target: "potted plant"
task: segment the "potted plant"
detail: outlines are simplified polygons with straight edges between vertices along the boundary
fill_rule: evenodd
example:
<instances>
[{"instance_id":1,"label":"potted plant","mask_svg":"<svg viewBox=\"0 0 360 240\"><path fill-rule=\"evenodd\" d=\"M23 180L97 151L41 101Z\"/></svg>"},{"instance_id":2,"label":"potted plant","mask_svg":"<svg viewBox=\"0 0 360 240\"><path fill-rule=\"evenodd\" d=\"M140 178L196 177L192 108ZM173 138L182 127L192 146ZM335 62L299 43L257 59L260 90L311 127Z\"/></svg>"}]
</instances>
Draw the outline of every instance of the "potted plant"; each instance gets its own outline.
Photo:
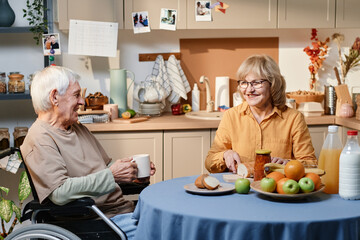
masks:
<instances>
[{"instance_id":1,"label":"potted plant","mask_svg":"<svg viewBox=\"0 0 360 240\"><path fill-rule=\"evenodd\" d=\"M0 186L0 211L1 227L2 231L0 231L1 235L0 234L0 239L3 239L12 232L16 224L20 222L22 205L25 199L27 199L31 192L31 189L26 172L22 171L18 187L19 206L16 205L13 200L5 199L4 194L8 196L9 189L5 187ZM15 216L11 225L7 231L5 225L5 221L7 224L15 213Z\"/></svg>"},{"instance_id":2,"label":"potted plant","mask_svg":"<svg viewBox=\"0 0 360 240\"><path fill-rule=\"evenodd\" d=\"M23 17L27 19L31 27L30 30L34 35L33 39L35 39L37 46L42 38L42 34L48 30L48 22L46 18L45 17L45 13L47 9L44 4L44 0L27 0L26 3L26 9L23 9Z\"/></svg>"}]
</instances>

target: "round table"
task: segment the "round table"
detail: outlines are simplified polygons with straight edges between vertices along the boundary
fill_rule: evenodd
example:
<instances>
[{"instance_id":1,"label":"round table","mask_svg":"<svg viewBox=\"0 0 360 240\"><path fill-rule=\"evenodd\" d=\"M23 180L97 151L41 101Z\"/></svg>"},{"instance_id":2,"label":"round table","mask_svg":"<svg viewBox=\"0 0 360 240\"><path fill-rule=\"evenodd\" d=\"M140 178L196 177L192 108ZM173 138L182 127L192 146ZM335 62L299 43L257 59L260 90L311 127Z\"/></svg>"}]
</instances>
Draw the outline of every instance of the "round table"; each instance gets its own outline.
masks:
<instances>
[{"instance_id":1,"label":"round table","mask_svg":"<svg viewBox=\"0 0 360 240\"><path fill-rule=\"evenodd\" d=\"M319 193L301 200L289 201L273 199L251 190L249 194L238 194L234 192L223 195L198 195L189 193L184 190L184 185L195 182L196 176L178 178L157 183L148 187L141 192L137 206L133 216L139 220L136 239L174 240L179 239L187 240L196 239L217 240L222 239L251 239L298 240L341 239L360 240L360 201L350 201L341 199L338 194L331 194ZM223 183L222 174L212 174Z\"/></svg>"}]
</instances>

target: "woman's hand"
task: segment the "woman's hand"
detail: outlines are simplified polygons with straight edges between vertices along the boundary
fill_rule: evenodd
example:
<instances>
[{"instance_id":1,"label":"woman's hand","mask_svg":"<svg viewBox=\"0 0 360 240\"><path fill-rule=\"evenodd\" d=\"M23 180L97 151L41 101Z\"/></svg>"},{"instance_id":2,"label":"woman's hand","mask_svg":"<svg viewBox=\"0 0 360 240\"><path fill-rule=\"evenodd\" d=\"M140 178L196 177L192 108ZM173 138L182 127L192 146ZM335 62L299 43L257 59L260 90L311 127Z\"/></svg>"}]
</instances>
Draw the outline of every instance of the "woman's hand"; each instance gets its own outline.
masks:
<instances>
[{"instance_id":1,"label":"woman's hand","mask_svg":"<svg viewBox=\"0 0 360 240\"><path fill-rule=\"evenodd\" d=\"M135 162L131 162L132 158L133 157L127 157L129 158L120 159L113 163L109 168L114 176L115 182L131 182L135 179L137 178L137 165Z\"/></svg>"},{"instance_id":2,"label":"woman's hand","mask_svg":"<svg viewBox=\"0 0 360 240\"><path fill-rule=\"evenodd\" d=\"M224 152L223 156L226 165L229 170L230 171L236 174L237 172L236 166L235 163L239 164L240 162L241 164L240 157L237 152L236 152L232 150L228 150Z\"/></svg>"},{"instance_id":3,"label":"woman's hand","mask_svg":"<svg viewBox=\"0 0 360 240\"><path fill-rule=\"evenodd\" d=\"M289 160L280 158L278 157L271 157L271 161L272 163L276 163L284 165L286 165L287 162L289 162Z\"/></svg>"}]
</instances>

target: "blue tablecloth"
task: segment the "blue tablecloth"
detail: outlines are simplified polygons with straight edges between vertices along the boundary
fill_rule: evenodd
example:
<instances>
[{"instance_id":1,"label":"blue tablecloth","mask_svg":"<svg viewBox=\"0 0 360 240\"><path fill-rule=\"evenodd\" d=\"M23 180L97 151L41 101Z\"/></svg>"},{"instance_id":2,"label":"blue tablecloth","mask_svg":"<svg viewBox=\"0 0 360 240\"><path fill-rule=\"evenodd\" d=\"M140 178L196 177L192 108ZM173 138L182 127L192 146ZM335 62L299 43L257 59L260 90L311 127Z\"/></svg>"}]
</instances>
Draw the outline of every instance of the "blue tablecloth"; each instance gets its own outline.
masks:
<instances>
[{"instance_id":1,"label":"blue tablecloth","mask_svg":"<svg viewBox=\"0 0 360 240\"><path fill-rule=\"evenodd\" d=\"M141 240L151 239L156 240L175 240L180 239L184 240L199 239L213 240L236 239L244 240L249 239L298 240L341 239L360 240L360 201L350 201L341 199L339 195L319 193L302 200L292 201L275 200L251 190L249 194L230 193L225 195L209 196L190 194L184 190L184 185L194 182L197 176L191 176L169 180L152 185L143 190L139 197L139 201L133 216L139 220L136 239ZM222 174L214 174L222 182Z\"/></svg>"}]
</instances>

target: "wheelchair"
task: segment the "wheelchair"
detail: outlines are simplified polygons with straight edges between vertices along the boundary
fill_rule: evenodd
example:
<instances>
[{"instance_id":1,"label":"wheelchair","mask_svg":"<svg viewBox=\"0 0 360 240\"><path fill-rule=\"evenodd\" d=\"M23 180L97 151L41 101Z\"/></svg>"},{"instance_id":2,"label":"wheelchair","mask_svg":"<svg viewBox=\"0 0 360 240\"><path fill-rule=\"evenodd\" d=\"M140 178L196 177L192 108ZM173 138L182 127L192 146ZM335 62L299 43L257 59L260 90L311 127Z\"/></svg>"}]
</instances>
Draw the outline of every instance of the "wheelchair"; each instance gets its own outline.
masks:
<instances>
[{"instance_id":1,"label":"wheelchair","mask_svg":"<svg viewBox=\"0 0 360 240\"><path fill-rule=\"evenodd\" d=\"M34 199L25 205L22 214L21 221L31 220L31 225L22 227L14 231L6 237L6 240L41 239L77 240L80 239L101 239L108 240L119 239L123 240L127 239L126 234L115 224L95 205L95 201L89 197L80 198L62 206L56 205L47 199L44 203L40 204L38 197L25 162L23 161L24 167L28 177ZM127 183L120 186L124 195L140 193L149 183ZM11 154L18 152L20 157L23 159L19 148L10 148L0 153L0 159Z\"/></svg>"}]
</instances>

